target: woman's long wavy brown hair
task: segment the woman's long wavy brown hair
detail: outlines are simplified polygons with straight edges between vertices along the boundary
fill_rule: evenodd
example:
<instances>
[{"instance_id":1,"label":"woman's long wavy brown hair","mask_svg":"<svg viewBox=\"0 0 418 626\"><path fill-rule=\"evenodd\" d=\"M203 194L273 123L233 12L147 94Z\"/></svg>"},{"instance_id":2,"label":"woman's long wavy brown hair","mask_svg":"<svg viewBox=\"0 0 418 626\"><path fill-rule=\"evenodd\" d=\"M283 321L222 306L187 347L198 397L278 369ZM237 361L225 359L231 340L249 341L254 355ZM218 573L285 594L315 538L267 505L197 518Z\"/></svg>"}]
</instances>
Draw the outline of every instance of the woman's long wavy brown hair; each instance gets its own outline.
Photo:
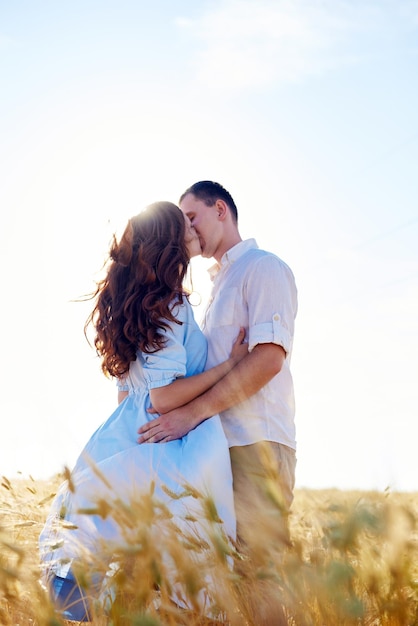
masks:
<instances>
[{"instance_id":1,"label":"woman's long wavy brown hair","mask_svg":"<svg viewBox=\"0 0 418 626\"><path fill-rule=\"evenodd\" d=\"M169 202L156 202L146 207L141 213L130 219L119 242L114 234L106 266L106 276L97 283L97 287L91 297L96 299L95 305L85 324L85 333L91 323L95 330L94 346L102 361L101 366L104 374L120 378L127 373L131 362L135 360L138 349L148 354L159 350L165 345L164 330L170 322L179 323L172 312L173 303L183 301L185 294L182 284L190 261L185 241L185 221L181 209Z\"/></svg>"}]
</instances>

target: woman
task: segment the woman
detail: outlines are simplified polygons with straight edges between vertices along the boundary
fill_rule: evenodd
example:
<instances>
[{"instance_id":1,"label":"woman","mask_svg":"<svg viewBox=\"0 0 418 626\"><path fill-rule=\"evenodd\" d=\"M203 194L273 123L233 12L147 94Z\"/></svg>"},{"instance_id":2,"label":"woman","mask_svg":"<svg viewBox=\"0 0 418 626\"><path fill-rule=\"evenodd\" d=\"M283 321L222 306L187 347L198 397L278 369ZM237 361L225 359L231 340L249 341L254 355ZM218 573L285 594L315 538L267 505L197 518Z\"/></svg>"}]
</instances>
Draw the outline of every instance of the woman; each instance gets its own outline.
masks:
<instances>
[{"instance_id":1,"label":"woman","mask_svg":"<svg viewBox=\"0 0 418 626\"><path fill-rule=\"evenodd\" d=\"M44 578L53 600L68 620L89 620L89 603L78 582L80 567L90 565L95 572L92 586L99 598L105 575L94 563L106 543L108 555L122 543L129 542L129 524L122 523L117 512L134 502L145 502L151 494L181 531L205 536L204 505L196 493L210 497L215 506L224 534L235 539L235 518L228 446L218 415L204 422L182 439L144 446L137 444L137 429L152 417L149 408L163 413L184 404L205 391L226 374L247 353L241 332L227 361L205 372L206 340L196 324L183 284L191 257L201 254L199 239L189 220L175 204L158 201L130 220L120 240L113 239L105 276L97 285L94 308L86 323L95 329L94 342L104 374L117 380L119 405L113 414L91 437L77 461L69 479L61 487L40 537L41 558L44 570ZM173 590L173 597L181 605L180 594ZM112 557L108 556L105 564L111 568Z\"/></svg>"}]
</instances>

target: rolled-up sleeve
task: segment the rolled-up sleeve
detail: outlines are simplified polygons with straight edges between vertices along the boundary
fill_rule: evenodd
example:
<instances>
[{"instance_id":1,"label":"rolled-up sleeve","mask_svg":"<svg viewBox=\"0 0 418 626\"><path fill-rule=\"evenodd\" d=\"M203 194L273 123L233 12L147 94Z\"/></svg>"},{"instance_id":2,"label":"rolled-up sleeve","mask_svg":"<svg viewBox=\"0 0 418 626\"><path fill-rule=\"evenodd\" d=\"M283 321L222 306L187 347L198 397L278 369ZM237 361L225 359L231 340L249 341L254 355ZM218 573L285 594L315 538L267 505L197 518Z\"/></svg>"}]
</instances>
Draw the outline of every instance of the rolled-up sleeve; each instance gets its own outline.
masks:
<instances>
[{"instance_id":1,"label":"rolled-up sleeve","mask_svg":"<svg viewBox=\"0 0 418 626\"><path fill-rule=\"evenodd\" d=\"M257 344L266 343L273 343L282 346L286 353L290 352L292 345L292 337L290 334L288 329L281 325L281 318L279 313L274 313L270 322L259 324L252 328L251 327L250 335L249 350L251 351Z\"/></svg>"},{"instance_id":2,"label":"rolled-up sleeve","mask_svg":"<svg viewBox=\"0 0 418 626\"><path fill-rule=\"evenodd\" d=\"M288 266L279 259L272 256L266 256L259 259L251 271L247 282L246 295L248 303L249 317L249 350L251 351L257 344L272 343L282 346L286 353L291 352L294 333L294 324L297 311L297 291L293 274Z\"/></svg>"}]
</instances>

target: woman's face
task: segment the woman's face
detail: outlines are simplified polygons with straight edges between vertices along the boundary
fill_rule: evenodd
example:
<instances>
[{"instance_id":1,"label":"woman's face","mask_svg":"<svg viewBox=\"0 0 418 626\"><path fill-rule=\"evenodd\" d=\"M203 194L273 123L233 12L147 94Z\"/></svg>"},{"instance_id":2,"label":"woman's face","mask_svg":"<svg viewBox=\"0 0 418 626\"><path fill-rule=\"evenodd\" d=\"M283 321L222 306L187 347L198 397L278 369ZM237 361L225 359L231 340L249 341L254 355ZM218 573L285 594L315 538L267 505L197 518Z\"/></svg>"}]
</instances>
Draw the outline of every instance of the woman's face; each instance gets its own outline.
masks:
<instances>
[{"instance_id":1,"label":"woman's face","mask_svg":"<svg viewBox=\"0 0 418 626\"><path fill-rule=\"evenodd\" d=\"M199 238L188 216L184 214L185 222L185 242L190 258L197 256L201 254L201 248Z\"/></svg>"}]
</instances>

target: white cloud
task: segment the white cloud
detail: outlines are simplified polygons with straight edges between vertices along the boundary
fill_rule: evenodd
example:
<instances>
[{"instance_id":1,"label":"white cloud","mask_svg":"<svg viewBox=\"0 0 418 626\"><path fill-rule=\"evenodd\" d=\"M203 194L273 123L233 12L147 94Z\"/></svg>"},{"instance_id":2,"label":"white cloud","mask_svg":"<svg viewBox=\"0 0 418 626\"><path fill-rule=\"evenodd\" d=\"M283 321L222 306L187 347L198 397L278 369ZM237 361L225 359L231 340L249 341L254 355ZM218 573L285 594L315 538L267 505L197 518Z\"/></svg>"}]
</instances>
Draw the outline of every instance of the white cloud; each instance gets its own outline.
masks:
<instances>
[{"instance_id":1,"label":"white cloud","mask_svg":"<svg viewBox=\"0 0 418 626\"><path fill-rule=\"evenodd\" d=\"M401 10L402 6L410 14L412 5L408 0L376 2L352 2L345 0L247 0L221 0L215 9L194 20L178 19L177 25L188 30L199 40L201 48L194 60L198 80L225 88L243 88L266 85L279 82L297 82L311 75L320 74L338 66L356 61L360 52L355 45L348 52L348 46L357 35L366 35L365 40L356 42L361 46L367 45L367 36L374 32L382 32L386 24L407 17Z\"/></svg>"}]
</instances>

